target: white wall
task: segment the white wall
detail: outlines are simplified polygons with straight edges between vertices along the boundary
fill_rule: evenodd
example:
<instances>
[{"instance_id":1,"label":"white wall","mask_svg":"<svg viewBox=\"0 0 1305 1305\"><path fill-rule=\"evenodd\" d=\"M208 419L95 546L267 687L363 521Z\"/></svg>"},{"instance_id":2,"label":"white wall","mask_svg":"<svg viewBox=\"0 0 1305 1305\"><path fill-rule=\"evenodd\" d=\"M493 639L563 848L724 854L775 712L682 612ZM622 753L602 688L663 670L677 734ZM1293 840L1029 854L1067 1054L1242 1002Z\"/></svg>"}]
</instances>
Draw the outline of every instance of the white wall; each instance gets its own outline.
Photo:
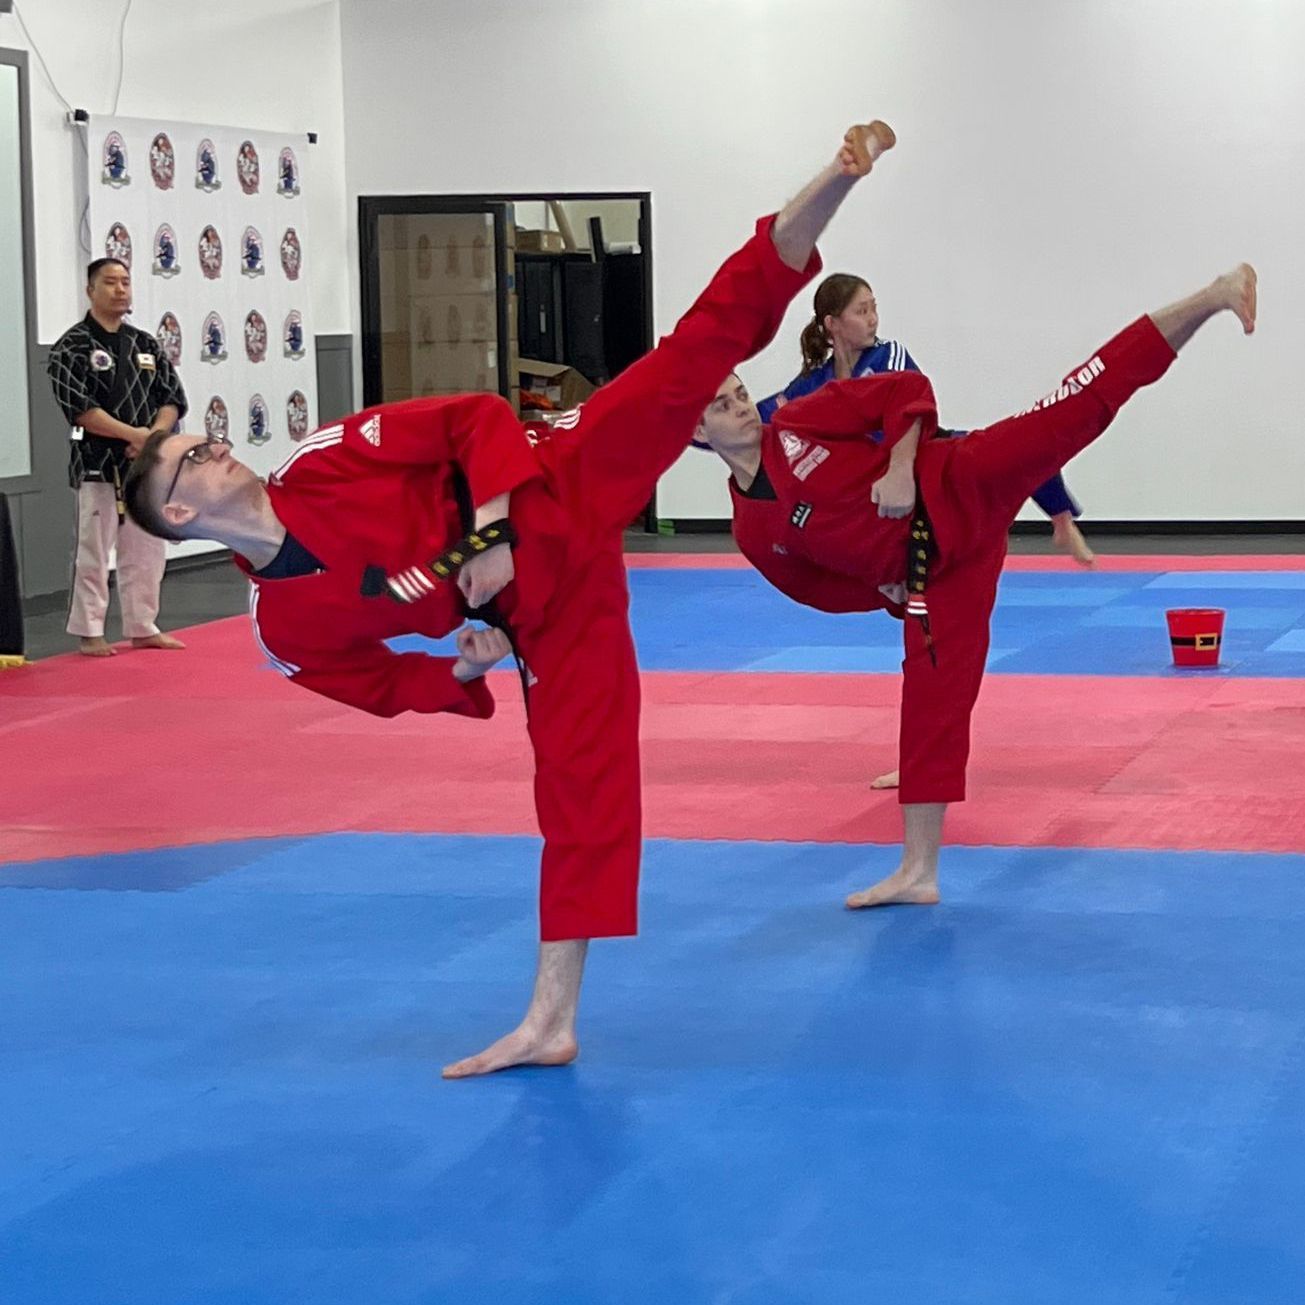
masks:
<instances>
[{"instance_id":1,"label":"white wall","mask_svg":"<svg viewBox=\"0 0 1305 1305\"><path fill-rule=\"evenodd\" d=\"M127 19L120 113L240 126L319 132L319 143L303 160L315 180L310 236L318 263L313 270L314 330L324 334L352 329L344 258L352 217L345 205L343 108L338 0L222 0L221 4L180 6L167 0L135 0ZM65 110L34 56L29 62L36 236L38 339L48 344L85 311L84 267L90 257L77 238L76 171L74 133L65 124ZM125 0L18 0L26 25L64 99L94 115L111 112L118 75L118 30ZM14 17L0 17L0 45L31 49Z\"/></svg>"},{"instance_id":2,"label":"white wall","mask_svg":"<svg viewBox=\"0 0 1305 1305\"><path fill-rule=\"evenodd\" d=\"M666 330L758 213L775 207L830 155L846 123L880 115L897 127L901 146L850 201L824 244L827 267L863 272L878 290L886 334L905 341L935 379L945 423L978 425L1029 404L1130 316L1178 297L1243 257L1260 266L1264 312L1260 334L1246 342L1228 320L1199 335L1170 379L1131 404L1108 437L1071 466L1071 482L1096 517L1150 519L1300 517L1305 466L1292 380L1305 346L1302 210L1305 7L1296 0L719 0L476 0L341 0L349 210L357 193L651 189L657 325ZM658 500L663 516L727 515L720 473L706 455L692 455L665 479ZM794 370L803 309L793 309L780 340L744 373L758 393L780 385ZM356 282L356 236L348 260Z\"/></svg>"}]
</instances>

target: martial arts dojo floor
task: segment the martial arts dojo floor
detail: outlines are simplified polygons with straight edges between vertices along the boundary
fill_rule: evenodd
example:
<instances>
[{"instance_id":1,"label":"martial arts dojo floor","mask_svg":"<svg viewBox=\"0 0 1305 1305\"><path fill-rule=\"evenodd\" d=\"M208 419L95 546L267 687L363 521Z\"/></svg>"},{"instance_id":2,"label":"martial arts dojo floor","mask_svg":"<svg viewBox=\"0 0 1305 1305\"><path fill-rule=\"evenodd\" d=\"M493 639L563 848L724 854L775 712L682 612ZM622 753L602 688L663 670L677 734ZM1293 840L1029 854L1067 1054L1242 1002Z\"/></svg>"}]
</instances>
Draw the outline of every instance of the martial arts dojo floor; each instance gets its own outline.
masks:
<instances>
[{"instance_id":1,"label":"martial arts dojo floor","mask_svg":"<svg viewBox=\"0 0 1305 1305\"><path fill-rule=\"evenodd\" d=\"M0 1300L9 1305L416 1305L420 1302L663 1302L1062 1305L1300 1305L1305 1280L1305 558L1125 556L1083 575L1059 560L1014 557L1002 587L989 678L977 712L971 801L951 816L940 907L848 914L841 898L893 868L895 800L865 787L894 757L899 635L886 617L826 617L788 604L730 557L633 558L634 621L644 667L648 842L641 937L592 947L577 1065L446 1085L437 1069L509 1027L523 1007L533 962L536 847L521 713L511 673L496 672L503 708L491 724L409 717L383 723L293 689L260 664L242 617L192 629L188 654L126 653L110 666L64 655L0 676L0 829ZM1162 609L1212 603L1229 609L1223 669L1171 671Z\"/></svg>"}]
</instances>

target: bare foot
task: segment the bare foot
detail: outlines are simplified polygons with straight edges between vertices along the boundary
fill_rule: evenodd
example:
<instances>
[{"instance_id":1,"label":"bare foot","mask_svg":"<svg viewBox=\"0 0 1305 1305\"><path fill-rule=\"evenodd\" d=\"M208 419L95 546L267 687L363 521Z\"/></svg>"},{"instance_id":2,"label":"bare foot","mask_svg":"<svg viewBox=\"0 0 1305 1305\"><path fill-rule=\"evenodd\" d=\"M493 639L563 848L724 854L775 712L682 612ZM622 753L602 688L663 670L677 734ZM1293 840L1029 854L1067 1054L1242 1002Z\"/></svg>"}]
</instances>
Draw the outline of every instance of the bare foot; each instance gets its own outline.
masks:
<instances>
[{"instance_id":1,"label":"bare foot","mask_svg":"<svg viewBox=\"0 0 1305 1305\"><path fill-rule=\"evenodd\" d=\"M1053 518L1053 542L1058 549L1070 555L1077 564L1085 568L1093 569L1097 565L1095 555L1070 512L1063 512Z\"/></svg>"},{"instance_id":2,"label":"bare foot","mask_svg":"<svg viewBox=\"0 0 1305 1305\"><path fill-rule=\"evenodd\" d=\"M441 1074L444 1079L456 1079L484 1075L512 1067L525 1065L560 1066L571 1063L578 1056L578 1044L573 1033L565 1032L549 1035L537 1033L524 1025L498 1041L481 1053L445 1067Z\"/></svg>"},{"instance_id":3,"label":"bare foot","mask_svg":"<svg viewBox=\"0 0 1305 1305\"><path fill-rule=\"evenodd\" d=\"M849 895L846 899L846 906L850 909L859 909L897 904L934 905L940 901L936 878L923 874L911 873L899 868L896 872L869 888Z\"/></svg>"},{"instance_id":4,"label":"bare foot","mask_svg":"<svg viewBox=\"0 0 1305 1305\"><path fill-rule=\"evenodd\" d=\"M876 777L870 784L872 790L884 790L897 789L900 784L900 773L897 769Z\"/></svg>"},{"instance_id":5,"label":"bare foot","mask_svg":"<svg viewBox=\"0 0 1305 1305\"><path fill-rule=\"evenodd\" d=\"M844 144L839 153L838 160L844 175L860 177L868 174L877 158L896 144L896 136L892 129L879 119L867 124L855 125L848 130L844 138Z\"/></svg>"},{"instance_id":6,"label":"bare foot","mask_svg":"<svg viewBox=\"0 0 1305 1305\"><path fill-rule=\"evenodd\" d=\"M82 655L90 657L108 657L116 655L116 651L102 635L97 637L82 637L79 641L79 651Z\"/></svg>"},{"instance_id":7,"label":"bare foot","mask_svg":"<svg viewBox=\"0 0 1305 1305\"><path fill-rule=\"evenodd\" d=\"M1251 264L1243 263L1232 271L1219 278L1217 284L1226 292L1226 305L1239 317L1246 335L1253 333L1256 325L1257 307L1257 275Z\"/></svg>"},{"instance_id":8,"label":"bare foot","mask_svg":"<svg viewBox=\"0 0 1305 1305\"><path fill-rule=\"evenodd\" d=\"M154 649L177 650L184 649L186 644L168 634L160 633L150 636L132 638L132 647L136 649Z\"/></svg>"}]
</instances>

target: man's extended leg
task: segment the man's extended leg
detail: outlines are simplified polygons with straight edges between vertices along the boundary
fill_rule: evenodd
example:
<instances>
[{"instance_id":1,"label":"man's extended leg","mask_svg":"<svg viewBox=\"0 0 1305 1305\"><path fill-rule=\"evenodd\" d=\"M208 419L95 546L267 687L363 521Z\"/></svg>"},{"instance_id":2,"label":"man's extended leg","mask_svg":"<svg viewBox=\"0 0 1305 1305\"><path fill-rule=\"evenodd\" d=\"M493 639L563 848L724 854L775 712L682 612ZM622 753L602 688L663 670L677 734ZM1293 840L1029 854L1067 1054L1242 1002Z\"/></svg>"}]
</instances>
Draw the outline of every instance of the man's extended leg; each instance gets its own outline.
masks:
<instances>
[{"instance_id":1,"label":"man's extended leg","mask_svg":"<svg viewBox=\"0 0 1305 1305\"><path fill-rule=\"evenodd\" d=\"M659 345L585 402L574 419L563 419L564 438L558 440L555 455L542 445L541 454L555 457L559 476L570 486L572 500L585 505L587 518L600 531L624 528L646 504L658 480L686 448L703 412L726 375L771 342L793 298L821 269L814 243L857 181L896 139L883 123L851 129L836 159L773 219L763 219L752 238L722 265L704 292Z\"/></svg>"},{"instance_id":2,"label":"man's extended leg","mask_svg":"<svg viewBox=\"0 0 1305 1305\"><path fill-rule=\"evenodd\" d=\"M1256 282L1254 270L1245 263L1196 294L1132 323L1101 348L1084 366L1070 373L1059 388L1026 412L974 433L958 444L948 474L970 493L968 526L981 537L994 528L1006 529L1019 505L1031 490L1101 435L1126 401L1139 389L1158 380L1202 323L1224 310L1236 314L1248 334L1255 328ZM940 526L939 542L946 549L948 541Z\"/></svg>"}]
</instances>

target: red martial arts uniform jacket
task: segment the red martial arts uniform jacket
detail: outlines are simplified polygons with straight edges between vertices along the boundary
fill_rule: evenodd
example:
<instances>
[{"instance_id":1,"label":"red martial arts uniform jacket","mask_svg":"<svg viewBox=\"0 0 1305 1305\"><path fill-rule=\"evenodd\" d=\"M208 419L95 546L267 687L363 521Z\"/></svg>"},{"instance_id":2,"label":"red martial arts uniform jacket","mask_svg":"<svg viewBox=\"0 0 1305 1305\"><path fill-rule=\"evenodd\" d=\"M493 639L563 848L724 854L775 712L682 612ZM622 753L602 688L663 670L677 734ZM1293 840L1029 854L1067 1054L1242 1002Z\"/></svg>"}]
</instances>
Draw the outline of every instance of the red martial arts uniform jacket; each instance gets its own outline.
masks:
<instances>
[{"instance_id":1,"label":"red martial arts uniform jacket","mask_svg":"<svg viewBox=\"0 0 1305 1305\"><path fill-rule=\"evenodd\" d=\"M871 496L873 484L888 471L890 452L916 419L922 420L921 445L936 431L936 407L930 382L920 373L900 372L831 384L780 409L774 425L763 428L761 448L762 468L775 496L772 500L742 493L732 478L733 532L742 553L776 587L803 604L827 611L866 611L885 608L900 616L901 604L882 591L905 582L910 520L879 518Z\"/></svg>"},{"instance_id":2,"label":"red martial arts uniform jacket","mask_svg":"<svg viewBox=\"0 0 1305 1305\"><path fill-rule=\"evenodd\" d=\"M431 560L465 533L453 484L455 466L463 470L475 505L511 491L511 516L522 540L513 557L518 581L503 597L502 607L515 626L537 624L565 555L567 529L536 452L506 401L494 395L415 399L372 409L309 435L267 482L273 510L284 525L326 568L317 575L270 581L252 574L251 612L259 641L275 666L300 686L383 717L406 711L453 713L484 718L493 714L493 699L483 679L460 685L451 675L454 658L391 652L381 641L413 632L440 639L466 622L457 585L441 584L422 602L402 605L385 594L364 599L361 582L368 567L379 567L388 575Z\"/></svg>"}]
</instances>

